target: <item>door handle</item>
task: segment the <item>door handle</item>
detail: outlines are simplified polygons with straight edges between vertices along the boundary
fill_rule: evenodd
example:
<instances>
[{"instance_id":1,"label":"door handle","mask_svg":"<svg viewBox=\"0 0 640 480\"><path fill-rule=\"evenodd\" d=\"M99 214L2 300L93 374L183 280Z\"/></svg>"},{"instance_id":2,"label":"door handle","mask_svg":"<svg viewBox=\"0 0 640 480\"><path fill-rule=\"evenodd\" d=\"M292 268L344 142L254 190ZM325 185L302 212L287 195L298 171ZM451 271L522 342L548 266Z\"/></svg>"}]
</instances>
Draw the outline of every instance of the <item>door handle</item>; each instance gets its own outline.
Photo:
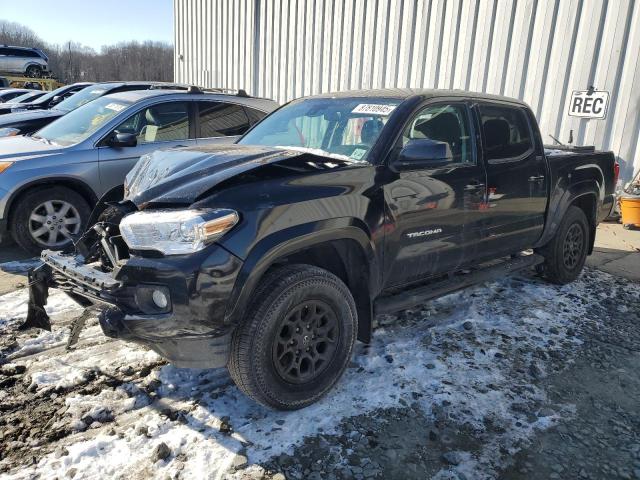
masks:
<instances>
[{"instance_id":1,"label":"door handle","mask_svg":"<svg viewBox=\"0 0 640 480\"><path fill-rule=\"evenodd\" d=\"M540 182L544 181L544 175L539 175L537 176L532 176L528 178L529 182Z\"/></svg>"}]
</instances>

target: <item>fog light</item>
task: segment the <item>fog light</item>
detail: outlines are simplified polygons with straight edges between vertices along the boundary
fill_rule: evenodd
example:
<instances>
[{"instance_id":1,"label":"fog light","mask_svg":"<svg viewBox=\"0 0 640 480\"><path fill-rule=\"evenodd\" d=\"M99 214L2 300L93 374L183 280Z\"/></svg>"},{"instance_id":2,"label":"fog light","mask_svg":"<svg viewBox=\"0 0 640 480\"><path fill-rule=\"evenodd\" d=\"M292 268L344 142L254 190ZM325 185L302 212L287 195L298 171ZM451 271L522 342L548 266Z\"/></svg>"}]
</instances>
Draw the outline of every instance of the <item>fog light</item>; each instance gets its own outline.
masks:
<instances>
[{"instance_id":1,"label":"fog light","mask_svg":"<svg viewBox=\"0 0 640 480\"><path fill-rule=\"evenodd\" d=\"M160 290L154 290L152 294L152 299L154 303L158 308L163 309L167 308L168 304L168 299L165 293Z\"/></svg>"}]
</instances>

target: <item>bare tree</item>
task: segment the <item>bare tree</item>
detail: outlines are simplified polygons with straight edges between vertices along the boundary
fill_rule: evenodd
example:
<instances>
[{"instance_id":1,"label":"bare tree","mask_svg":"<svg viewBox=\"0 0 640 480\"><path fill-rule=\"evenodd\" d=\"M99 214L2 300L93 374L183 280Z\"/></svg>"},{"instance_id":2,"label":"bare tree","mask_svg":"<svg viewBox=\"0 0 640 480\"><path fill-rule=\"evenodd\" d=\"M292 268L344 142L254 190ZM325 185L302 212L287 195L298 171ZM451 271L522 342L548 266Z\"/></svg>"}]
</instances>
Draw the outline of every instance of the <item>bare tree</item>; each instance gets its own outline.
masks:
<instances>
[{"instance_id":1,"label":"bare tree","mask_svg":"<svg viewBox=\"0 0 640 480\"><path fill-rule=\"evenodd\" d=\"M150 41L141 42L131 41L102 47L99 53L94 50L79 43L69 41L63 45L48 44L41 39L29 28L20 24L0 20L0 44L40 48L49 56L49 68L61 82L68 83L80 81L139 80L164 81L173 81L173 47L167 43Z\"/></svg>"}]
</instances>

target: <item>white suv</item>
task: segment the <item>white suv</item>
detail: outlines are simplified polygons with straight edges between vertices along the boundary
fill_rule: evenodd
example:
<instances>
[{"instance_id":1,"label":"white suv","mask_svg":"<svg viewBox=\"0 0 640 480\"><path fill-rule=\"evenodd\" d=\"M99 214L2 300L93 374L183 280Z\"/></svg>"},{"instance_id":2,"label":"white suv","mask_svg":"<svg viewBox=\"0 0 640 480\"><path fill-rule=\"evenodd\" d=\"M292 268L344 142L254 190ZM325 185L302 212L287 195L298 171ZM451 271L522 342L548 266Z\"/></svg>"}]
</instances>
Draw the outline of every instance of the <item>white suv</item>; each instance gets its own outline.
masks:
<instances>
[{"instance_id":1,"label":"white suv","mask_svg":"<svg viewBox=\"0 0 640 480\"><path fill-rule=\"evenodd\" d=\"M38 49L33 48L17 47L4 45L0 45L0 71L3 72L18 74L23 74L28 77L39 78L43 76L48 70L48 58L45 53Z\"/></svg>"}]
</instances>

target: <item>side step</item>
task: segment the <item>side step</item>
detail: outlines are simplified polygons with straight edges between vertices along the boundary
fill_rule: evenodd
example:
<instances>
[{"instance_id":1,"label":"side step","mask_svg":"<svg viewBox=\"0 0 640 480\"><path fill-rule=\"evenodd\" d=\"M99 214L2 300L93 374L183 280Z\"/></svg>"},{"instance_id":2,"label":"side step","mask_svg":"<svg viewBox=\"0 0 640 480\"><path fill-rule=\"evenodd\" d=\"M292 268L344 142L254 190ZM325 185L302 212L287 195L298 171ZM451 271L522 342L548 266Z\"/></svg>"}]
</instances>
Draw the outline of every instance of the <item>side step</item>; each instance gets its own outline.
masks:
<instances>
[{"instance_id":1,"label":"side step","mask_svg":"<svg viewBox=\"0 0 640 480\"><path fill-rule=\"evenodd\" d=\"M545 258L536 254L522 254L485 267L481 267L467 274L454 274L443 280L436 280L425 285L424 284L409 290L405 290L393 295L381 297L375 300L374 305L375 315L392 313L409 308L427 301L468 287L475 284L494 280L524 269L533 267L543 262Z\"/></svg>"}]
</instances>

